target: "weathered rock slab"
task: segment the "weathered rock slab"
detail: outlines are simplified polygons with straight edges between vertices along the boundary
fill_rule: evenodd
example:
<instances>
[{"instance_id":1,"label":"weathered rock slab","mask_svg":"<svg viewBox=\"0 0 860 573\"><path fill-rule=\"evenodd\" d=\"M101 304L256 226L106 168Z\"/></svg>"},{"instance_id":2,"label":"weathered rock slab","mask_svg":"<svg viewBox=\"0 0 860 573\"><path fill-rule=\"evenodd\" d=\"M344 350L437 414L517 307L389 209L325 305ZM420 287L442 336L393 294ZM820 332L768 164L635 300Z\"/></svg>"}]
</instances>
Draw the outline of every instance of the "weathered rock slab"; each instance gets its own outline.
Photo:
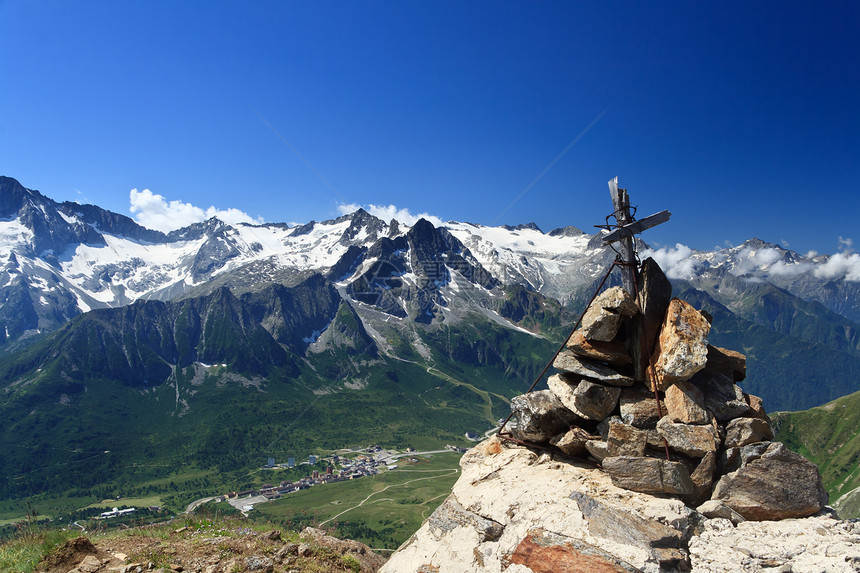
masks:
<instances>
[{"instance_id":1,"label":"weathered rock slab","mask_svg":"<svg viewBox=\"0 0 860 573\"><path fill-rule=\"evenodd\" d=\"M558 374L550 377L547 381L549 388L561 402L566 407L579 417L589 420L601 420L610 414L616 406L621 389L613 386L605 386L586 379L578 380L562 374Z\"/></svg>"},{"instance_id":2,"label":"weathered rock slab","mask_svg":"<svg viewBox=\"0 0 860 573\"><path fill-rule=\"evenodd\" d=\"M715 452L717 448L717 438L712 425L695 425L672 422L670 417L666 416L657 423L657 432L666 439L670 448L686 455L699 458L710 452Z\"/></svg>"},{"instance_id":3,"label":"weathered rock slab","mask_svg":"<svg viewBox=\"0 0 860 573\"><path fill-rule=\"evenodd\" d=\"M622 389L619 401L620 416L624 423L628 424L641 429L654 429L662 415L656 399L653 393L640 385L634 387Z\"/></svg>"},{"instance_id":4,"label":"weathered rock slab","mask_svg":"<svg viewBox=\"0 0 860 573\"><path fill-rule=\"evenodd\" d=\"M708 452L700 461L698 465L691 475L691 479L696 487L695 492L686 500L693 505L697 505L710 498L716 467L716 454L713 452Z\"/></svg>"},{"instance_id":5,"label":"weathered rock slab","mask_svg":"<svg viewBox=\"0 0 860 573\"><path fill-rule=\"evenodd\" d=\"M709 500L696 507L697 511L709 518L717 518L728 519L735 525L746 520L739 514L723 503L715 500Z\"/></svg>"},{"instance_id":6,"label":"weathered rock slab","mask_svg":"<svg viewBox=\"0 0 860 573\"><path fill-rule=\"evenodd\" d=\"M828 496L823 487L817 467L811 462L789 450L782 443L774 442L769 444L763 454L735 471L722 477L714 488L712 499L722 502L749 520L775 520L808 516L817 513L826 505Z\"/></svg>"},{"instance_id":7,"label":"weathered rock slab","mask_svg":"<svg viewBox=\"0 0 860 573\"><path fill-rule=\"evenodd\" d=\"M662 459L621 456L619 457L608 457L603 460L602 467L612 480L613 485L636 492L669 494L683 496L695 493L695 486L686 467L681 463Z\"/></svg>"},{"instance_id":8,"label":"weathered rock slab","mask_svg":"<svg viewBox=\"0 0 860 573\"><path fill-rule=\"evenodd\" d=\"M726 426L726 437L724 442L725 448L736 447L741 447L758 442L768 441L773 439L773 431L768 421L760 418L737 418L730 421Z\"/></svg>"},{"instance_id":9,"label":"weathered rock slab","mask_svg":"<svg viewBox=\"0 0 860 573\"><path fill-rule=\"evenodd\" d=\"M512 431L515 437L522 440L537 442L548 440L580 420L549 390L542 390L517 396L511 400L511 407L516 423Z\"/></svg>"},{"instance_id":10,"label":"weathered rock slab","mask_svg":"<svg viewBox=\"0 0 860 573\"><path fill-rule=\"evenodd\" d=\"M565 372L599 381L603 383L618 386L629 386L633 384L633 378L620 373L609 367L603 364L583 358L577 357L572 351L565 349L560 352L553 363L554 367Z\"/></svg>"},{"instance_id":11,"label":"weathered rock slab","mask_svg":"<svg viewBox=\"0 0 860 573\"><path fill-rule=\"evenodd\" d=\"M396 551L380 571L384 573L424 572L447 573L533 573L537 571L638 571L650 573L691 570L697 573L791 571L795 573L855 571L860 560L860 524L821 516L772 522L739 521L733 527L730 512L708 519L672 497L633 492L614 486L606 473L585 464L569 463L491 438L466 453L461 460L462 471L442 515L427 520L413 536Z\"/></svg>"},{"instance_id":12,"label":"weathered rock slab","mask_svg":"<svg viewBox=\"0 0 860 573\"><path fill-rule=\"evenodd\" d=\"M706 339L710 329L710 324L704 316L689 304L675 297L670 303L652 358L653 367L648 369L648 379L652 386L662 391L676 382L689 380L694 374L705 367L707 356L707 343Z\"/></svg>"},{"instance_id":13,"label":"weathered rock slab","mask_svg":"<svg viewBox=\"0 0 860 573\"><path fill-rule=\"evenodd\" d=\"M586 442L586 449L590 455L592 455L599 463L609 456L608 443L606 440L599 440L596 439Z\"/></svg>"}]
</instances>

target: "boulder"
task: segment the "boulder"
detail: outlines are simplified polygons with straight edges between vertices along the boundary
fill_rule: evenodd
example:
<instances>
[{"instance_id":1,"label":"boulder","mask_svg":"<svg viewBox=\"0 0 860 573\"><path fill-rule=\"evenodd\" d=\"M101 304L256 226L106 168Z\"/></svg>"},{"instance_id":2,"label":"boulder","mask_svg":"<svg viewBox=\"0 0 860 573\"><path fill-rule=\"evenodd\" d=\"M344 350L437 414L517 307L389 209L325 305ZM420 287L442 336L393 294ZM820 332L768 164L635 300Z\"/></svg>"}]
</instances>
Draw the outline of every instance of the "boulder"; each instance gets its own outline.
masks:
<instances>
[{"instance_id":1,"label":"boulder","mask_svg":"<svg viewBox=\"0 0 860 573\"><path fill-rule=\"evenodd\" d=\"M617 387L607 386L582 379L573 391L573 399L572 403L561 401L577 415L588 420L602 420L612 413L617 404L621 389Z\"/></svg>"},{"instance_id":2,"label":"boulder","mask_svg":"<svg viewBox=\"0 0 860 573\"><path fill-rule=\"evenodd\" d=\"M535 442L548 440L579 421L579 418L563 405L555 395L549 390L542 390L515 397L511 400L511 406L516 423L511 433L518 439Z\"/></svg>"},{"instance_id":3,"label":"boulder","mask_svg":"<svg viewBox=\"0 0 860 573\"><path fill-rule=\"evenodd\" d=\"M691 378L690 383L702 390L706 409L710 411L719 422L727 422L735 418L747 415L751 410L744 397L743 392L740 387L733 383L732 379L725 375L706 368Z\"/></svg>"},{"instance_id":4,"label":"boulder","mask_svg":"<svg viewBox=\"0 0 860 573\"><path fill-rule=\"evenodd\" d=\"M549 388L562 403L566 407L579 417L589 420L601 420L608 416L616 407L621 388L610 386L606 386L584 379L577 382L575 378L561 374L557 374L550 377L547 381Z\"/></svg>"},{"instance_id":5,"label":"boulder","mask_svg":"<svg viewBox=\"0 0 860 573\"><path fill-rule=\"evenodd\" d=\"M644 457L647 445L647 435L646 431L638 429L630 425L622 423L611 423L609 427L607 441L607 450L609 456L631 456Z\"/></svg>"},{"instance_id":6,"label":"boulder","mask_svg":"<svg viewBox=\"0 0 860 573\"><path fill-rule=\"evenodd\" d=\"M641 313L634 317L634 323L632 329L631 351L634 362L634 378L638 381L646 380L646 370L658 336L672 296L672 286L659 266L650 256L642 264L638 280L638 297L642 306Z\"/></svg>"},{"instance_id":7,"label":"boulder","mask_svg":"<svg viewBox=\"0 0 860 573\"><path fill-rule=\"evenodd\" d=\"M726 426L726 436L724 444L726 448L733 447L741 447L758 442L768 441L773 439L773 431L768 421L758 418L737 418L730 421Z\"/></svg>"},{"instance_id":8,"label":"boulder","mask_svg":"<svg viewBox=\"0 0 860 573\"><path fill-rule=\"evenodd\" d=\"M682 540L682 536L679 530L656 521L644 519L633 512L621 512L615 507L581 491L574 491L569 495L576 503L586 522L590 534L595 537L645 547L680 547Z\"/></svg>"},{"instance_id":9,"label":"boulder","mask_svg":"<svg viewBox=\"0 0 860 573\"><path fill-rule=\"evenodd\" d=\"M637 573L641 571L600 548L584 541L559 535L539 528L529 531L505 561L511 567L506 567L505 571L527 571L537 573L547 573L585 571L596 573ZM513 569L519 565L522 569Z\"/></svg>"},{"instance_id":10,"label":"boulder","mask_svg":"<svg viewBox=\"0 0 860 573\"><path fill-rule=\"evenodd\" d=\"M696 386L688 381L675 383L665 390L664 405L668 416L674 421L689 424L709 424L714 416L705 408L705 400L703 392Z\"/></svg>"},{"instance_id":11,"label":"boulder","mask_svg":"<svg viewBox=\"0 0 860 573\"><path fill-rule=\"evenodd\" d=\"M691 570L697 573L760 573L764 571L853 571L860 562L860 523L836 520L832 514L779 521L747 521L716 500L698 506L697 512L672 495L650 495L616 487L607 473L593 466L534 452L518 445L494 443L492 447L477 446L461 457L462 472L446 502L382 565L381 573L421 572L454 573L520 573L581 571L670 572ZM655 474L659 466L642 473Z\"/></svg>"},{"instance_id":12,"label":"boulder","mask_svg":"<svg viewBox=\"0 0 860 573\"><path fill-rule=\"evenodd\" d=\"M454 498L449 497L433 512L428 521L431 530L435 530L439 535L461 526L468 527L475 530L478 534L481 541L493 541L498 539L504 531L504 526L495 521L483 517L466 509Z\"/></svg>"},{"instance_id":13,"label":"boulder","mask_svg":"<svg viewBox=\"0 0 860 573\"><path fill-rule=\"evenodd\" d=\"M585 452L587 441L597 439L579 426L574 426L564 433L558 435L551 439L550 443L558 448L563 452L569 455L577 456Z\"/></svg>"},{"instance_id":14,"label":"boulder","mask_svg":"<svg viewBox=\"0 0 860 573\"><path fill-rule=\"evenodd\" d=\"M667 416L658 421L657 430L660 435L666 439L670 448L688 456L700 458L710 452L715 452L718 445L713 426L709 425L698 425L675 423Z\"/></svg>"},{"instance_id":15,"label":"boulder","mask_svg":"<svg viewBox=\"0 0 860 573\"><path fill-rule=\"evenodd\" d=\"M603 470L611 477L613 485L633 491L645 493L687 496L694 493L696 488L690 477L689 470L681 463L662 459L622 456L617 457L606 457L602 463Z\"/></svg>"},{"instance_id":16,"label":"boulder","mask_svg":"<svg viewBox=\"0 0 860 573\"><path fill-rule=\"evenodd\" d=\"M798 454L790 451L781 443L771 442L760 457L753 459L736 471L723 476L714 488L712 499L724 503L748 520L777 520L810 516L825 507L829 497L823 487L820 475L816 466Z\"/></svg>"},{"instance_id":17,"label":"boulder","mask_svg":"<svg viewBox=\"0 0 860 573\"><path fill-rule=\"evenodd\" d=\"M664 390L676 382L689 380L693 375L705 367L707 352L706 338L710 329L710 324L704 316L689 304L674 297L670 303L652 358L653 367L648 369L648 379L654 389Z\"/></svg>"},{"instance_id":18,"label":"boulder","mask_svg":"<svg viewBox=\"0 0 860 573\"><path fill-rule=\"evenodd\" d=\"M632 377L624 375L603 364L583 358L577 357L572 351L565 349L560 352L554 361L553 366L558 369L563 371L599 381L603 383L618 386L629 386L633 384Z\"/></svg>"},{"instance_id":19,"label":"boulder","mask_svg":"<svg viewBox=\"0 0 860 573\"><path fill-rule=\"evenodd\" d=\"M632 316L638 312L638 307L633 297L620 286L616 286L608 289L596 297L584 315L579 329L586 340L603 341L607 342L613 340L617 334L621 324L622 316Z\"/></svg>"},{"instance_id":20,"label":"boulder","mask_svg":"<svg viewBox=\"0 0 860 573\"><path fill-rule=\"evenodd\" d=\"M625 423L641 429L652 429L656 427L656 424L662 416L653 392L650 391L638 384L637 386L629 388L623 388L619 400L619 407L621 418Z\"/></svg>"},{"instance_id":21,"label":"boulder","mask_svg":"<svg viewBox=\"0 0 860 573\"><path fill-rule=\"evenodd\" d=\"M707 365L714 371L728 376L735 382L739 382L745 380L746 366L746 358L742 353L727 349L708 345L707 350Z\"/></svg>"},{"instance_id":22,"label":"boulder","mask_svg":"<svg viewBox=\"0 0 860 573\"><path fill-rule=\"evenodd\" d=\"M606 362L612 365L623 366L631 364L633 360L623 343L619 341L605 342L592 340L592 341L587 340L579 329L571 335L567 342L567 347L576 355L590 359L602 361Z\"/></svg>"}]
</instances>

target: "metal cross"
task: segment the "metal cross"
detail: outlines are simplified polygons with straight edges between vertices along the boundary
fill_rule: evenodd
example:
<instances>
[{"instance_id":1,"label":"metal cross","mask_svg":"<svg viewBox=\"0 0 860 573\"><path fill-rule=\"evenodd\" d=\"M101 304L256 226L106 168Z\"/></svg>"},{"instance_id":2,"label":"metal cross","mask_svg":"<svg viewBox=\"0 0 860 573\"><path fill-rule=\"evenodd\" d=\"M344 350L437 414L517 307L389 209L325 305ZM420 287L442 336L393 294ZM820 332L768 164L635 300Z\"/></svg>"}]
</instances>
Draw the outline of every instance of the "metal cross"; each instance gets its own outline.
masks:
<instances>
[{"instance_id":1,"label":"metal cross","mask_svg":"<svg viewBox=\"0 0 860 573\"><path fill-rule=\"evenodd\" d=\"M630 212L630 202L627 190L618 187L618 176L608 182L614 209L613 215L617 223L617 228L602 239L605 245L616 241L620 243L619 251L622 261L625 265L622 274L622 285L624 289L635 297L635 250L633 240L633 236L669 220L671 214L667 209L639 220L634 220Z\"/></svg>"}]
</instances>

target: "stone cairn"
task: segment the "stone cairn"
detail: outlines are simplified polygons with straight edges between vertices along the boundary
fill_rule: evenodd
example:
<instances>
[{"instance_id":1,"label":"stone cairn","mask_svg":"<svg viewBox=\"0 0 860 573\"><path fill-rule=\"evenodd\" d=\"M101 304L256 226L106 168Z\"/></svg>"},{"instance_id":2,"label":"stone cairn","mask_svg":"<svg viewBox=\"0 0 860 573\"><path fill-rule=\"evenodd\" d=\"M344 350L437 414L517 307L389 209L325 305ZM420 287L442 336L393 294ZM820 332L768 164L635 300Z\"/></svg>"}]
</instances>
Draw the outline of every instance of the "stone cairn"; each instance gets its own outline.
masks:
<instances>
[{"instance_id":1,"label":"stone cairn","mask_svg":"<svg viewBox=\"0 0 860 573\"><path fill-rule=\"evenodd\" d=\"M726 517L735 522L803 517L819 512L828 502L817 467L773 440L773 432L760 398L747 394L736 384L745 378L746 358L740 353L707 344L711 318L680 299L672 298L671 285L653 259L646 259L637 275L638 293L636 298L620 287L609 288L594 299L580 323L552 364L560 372L548 378L548 389L530 392L512 399L511 437L523 442L560 451L569 456L589 459L609 475L615 486L638 492L676 496L709 517Z\"/></svg>"}]
</instances>

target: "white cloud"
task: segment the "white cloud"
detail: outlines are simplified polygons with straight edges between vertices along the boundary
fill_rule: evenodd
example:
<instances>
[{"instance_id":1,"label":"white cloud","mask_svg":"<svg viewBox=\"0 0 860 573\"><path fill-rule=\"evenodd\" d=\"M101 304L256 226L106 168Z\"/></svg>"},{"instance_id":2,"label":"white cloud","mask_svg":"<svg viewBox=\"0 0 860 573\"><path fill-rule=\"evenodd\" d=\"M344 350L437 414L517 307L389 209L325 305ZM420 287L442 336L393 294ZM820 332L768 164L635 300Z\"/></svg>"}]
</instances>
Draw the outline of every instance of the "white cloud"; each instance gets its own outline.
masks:
<instances>
[{"instance_id":1,"label":"white cloud","mask_svg":"<svg viewBox=\"0 0 860 573\"><path fill-rule=\"evenodd\" d=\"M842 251L833 255L820 257L824 262L816 262L812 259L818 256L817 252L811 251L805 255L805 260L790 263L783 260L783 253L779 249L769 248L754 249L747 247L740 250L735 257L735 263L729 271L736 276L744 275L758 271L762 271L772 276L794 277L811 271L818 278L830 280L841 279L860 282L860 254L850 252L854 241L849 238L838 237ZM679 243L673 248L663 248L643 251L642 258L650 256L658 263L668 277L674 279L690 279L700 272L703 262L697 259L695 253L685 245ZM711 259L710 264L718 264L723 261L719 257ZM751 276L747 280L754 280Z\"/></svg>"},{"instance_id":2,"label":"white cloud","mask_svg":"<svg viewBox=\"0 0 860 573\"><path fill-rule=\"evenodd\" d=\"M738 261L732 269L733 274L738 275L744 275L759 269L765 270L765 269L781 260L781 253L776 249L770 248L754 249L747 247L741 250L737 256Z\"/></svg>"},{"instance_id":3,"label":"white cloud","mask_svg":"<svg viewBox=\"0 0 860 573\"><path fill-rule=\"evenodd\" d=\"M338 209L341 214L351 213L362 207L369 213L389 223L393 219L410 226L415 224L418 220L422 218L427 220L435 226L443 226L444 222L439 218L425 212L415 215L411 213L408 209L399 208L394 205L381 206L372 204L365 206L351 203L338 205Z\"/></svg>"},{"instance_id":4,"label":"white cloud","mask_svg":"<svg viewBox=\"0 0 860 573\"><path fill-rule=\"evenodd\" d=\"M130 211L133 215L136 222L145 227L165 232L174 230L215 217L229 224L244 223L260 224L265 221L261 218L254 218L238 209L232 208L222 210L211 206L205 209L178 200L168 201L161 195L152 193L148 188L141 191L133 188L130 192Z\"/></svg>"},{"instance_id":5,"label":"white cloud","mask_svg":"<svg viewBox=\"0 0 860 573\"><path fill-rule=\"evenodd\" d=\"M700 264L699 262L692 258L693 252L688 246L677 243L674 248L662 248L655 250L648 250L643 252L643 257L651 257L656 261L667 277L675 279L689 279L696 275Z\"/></svg>"},{"instance_id":6,"label":"white cloud","mask_svg":"<svg viewBox=\"0 0 860 573\"><path fill-rule=\"evenodd\" d=\"M827 261L816 266L815 271L815 276L820 278L829 279L834 279L842 277L850 281L860 281L860 254L844 252L835 254L829 257Z\"/></svg>"}]
</instances>

